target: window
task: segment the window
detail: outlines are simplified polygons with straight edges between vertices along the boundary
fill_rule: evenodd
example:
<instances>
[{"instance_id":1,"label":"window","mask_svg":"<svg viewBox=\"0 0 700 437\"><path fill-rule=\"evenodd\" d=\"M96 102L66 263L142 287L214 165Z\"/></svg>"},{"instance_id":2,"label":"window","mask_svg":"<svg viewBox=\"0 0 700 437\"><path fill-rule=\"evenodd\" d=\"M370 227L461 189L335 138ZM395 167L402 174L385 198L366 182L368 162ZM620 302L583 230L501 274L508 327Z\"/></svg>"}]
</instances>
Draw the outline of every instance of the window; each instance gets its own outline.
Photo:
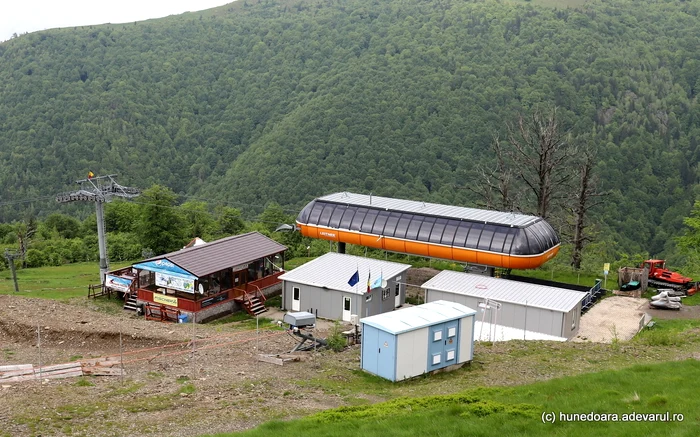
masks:
<instances>
[{"instance_id":1,"label":"window","mask_svg":"<svg viewBox=\"0 0 700 437\"><path fill-rule=\"evenodd\" d=\"M429 241L430 235L436 219L432 217L426 217L423 222L420 228L417 238L420 241Z\"/></svg>"},{"instance_id":2,"label":"window","mask_svg":"<svg viewBox=\"0 0 700 437\"><path fill-rule=\"evenodd\" d=\"M374 224L372 230L372 234L383 235L385 225L390 217L390 213L387 211L380 211Z\"/></svg>"},{"instance_id":3,"label":"window","mask_svg":"<svg viewBox=\"0 0 700 437\"><path fill-rule=\"evenodd\" d=\"M418 234L423 218L414 216L411 221L408 227L408 229L406 233L406 239L415 240Z\"/></svg>"},{"instance_id":4,"label":"window","mask_svg":"<svg viewBox=\"0 0 700 437\"><path fill-rule=\"evenodd\" d=\"M363 222L360 229L363 232L371 233L375 221L378 215L378 211L376 210L369 210L367 213Z\"/></svg>"},{"instance_id":5,"label":"window","mask_svg":"<svg viewBox=\"0 0 700 437\"><path fill-rule=\"evenodd\" d=\"M476 248L482 231L484 227L484 225L480 223L474 223L471 228L469 234L465 243L465 247L470 248Z\"/></svg>"},{"instance_id":6,"label":"window","mask_svg":"<svg viewBox=\"0 0 700 437\"><path fill-rule=\"evenodd\" d=\"M400 294L400 285L401 284L397 283L395 285L395 295L397 298Z\"/></svg>"},{"instance_id":7,"label":"window","mask_svg":"<svg viewBox=\"0 0 700 437\"><path fill-rule=\"evenodd\" d=\"M437 219L433 227L431 232L429 241L432 243L440 243L442 235L447 223L447 219Z\"/></svg>"},{"instance_id":8,"label":"window","mask_svg":"<svg viewBox=\"0 0 700 437\"><path fill-rule=\"evenodd\" d=\"M354 216L350 225L350 229L353 230L359 231L361 227L363 221L369 209L365 208L359 208Z\"/></svg>"},{"instance_id":9,"label":"window","mask_svg":"<svg viewBox=\"0 0 700 437\"><path fill-rule=\"evenodd\" d=\"M494 234L493 239L491 243L490 250L496 252L502 252L504 243L506 236L510 229L501 227L497 228Z\"/></svg>"},{"instance_id":10,"label":"window","mask_svg":"<svg viewBox=\"0 0 700 437\"><path fill-rule=\"evenodd\" d=\"M455 233L454 241L453 246L464 247L467 236L471 227L471 223L465 222L460 222L460 223Z\"/></svg>"},{"instance_id":11,"label":"window","mask_svg":"<svg viewBox=\"0 0 700 437\"><path fill-rule=\"evenodd\" d=\"M394 236L396 228L397 228L397 224L401 215L400 213L391 213L387 220L384 228L383 235L390 237Z\"/></svg>"},{"instance_id":12,"label":"window","mask_svg":"<svg viewBox=\"0 0 700 437\"><path fill-rule=\"evenodd\" d=\"M449 220L446 225L441 240L441 244L448 245L452 245L455 238L455 234L459 226L459 222L455 220Z\"/></svg>"},{"instance_id":13,"label":"window","mask_svg":"<svg viewBox=\"0 0 700 437\"><path fill-rule=\"evenodd\" d=\"M342 205L338 205L333 212L333 213L328 224L329 227L338 228L340 224L341 220L341 219L348 208L347 207Z\"/></svg>"},{"instance_id":14,"label":"window","mask_svg":"<svg viewBox=\"0 0 700 437\"><path fill-rule=\"evenodd\" d=\"M389 298L390 294L391 294L389 289L383 289L382 292L382 300L385 300Z\"/></svg>"},{"instance_id":15,"label":"window","mask_svg":"<svg viewBox=\"0 0 700 437\"><path fill-rule=\"evenodd\" d=\"M319 219L317 224L323 226L328 226L328 224L332 215L334 209L335 209L336 205L332 204L327 204L322 211Z\"/></svg>"},{"instance_id":16,"label":"window","mask_svg":"<svg viewBox=\"0 0 700 437\"><path fill-rule=\"evenodd\" d=\"M477 248L483 250L489 250L491 246L491 241L496 230L496 227L492 225L485 225L480 237Z\"/></svg>"},{"instance_id":17,"label":"window","mask_svg":"<svg viewBox=\"0 0 700 437\"><path fill-rule=\"evenodd\" d=\"M341 220L340 223L340 228L347 229L349 229L353 218L356 212L356 208L352 207L348 207L343 215Z\"/></svg>"},{"instance_id":18,"label":"window","mask_svg":"<svg viewBox=\"0 0 700 437\"><path fill-rule=\"evenodd\" d=\"M293 300L298 301L300 300L300 289L297 287L293 287Z\"/></svg>"},{"instance_id":19,"label":"window","mask_svg":"<svg viewBox=\"0 0 700 437\"><path fill-rule=\"evenodd\" d=\"M577 325L578 311L578 307L574 309L573 313L572 322L571 331L574 331L575 330Z\"/></svg>"},{"instance_id":20,"label":"window","mask_svg":"<svg viewBox=\"0 0 700 437\"><path fill-rule=\"evenodd\" d=\"M394 236L398 238L405 238L412 216L407 214L403 214L400 218L397 224Z\"/></svg>"},{"instance_id":21,"label":"window","mask_svg":"<svg viewBox=\"0 0 700 437\"><path fill-rule=\"evenodd\" d=\"M315 203L311 212L309 216L308 224L314 224L314 225L318 223L318 220L324 207L324 205L319 203Z\"/></svg>"},{"instance_id":22,"label":"window","mask_svg":"<svg viewBox=\"0 0 700 437\"><path fill-rule=\"evenodd\" d=\"M372 301L372 295L371 293L367 293L365 298L367 303ZM349 307L345 310L348 311L349 311Z\"/></svg>"},{"instance_id":23,"label":"window","mask_svg":"<svg viewBox=\"0 0 700 437\"><path fill-rule=\"evenodd\" d=\"M351 299L348 297L344 297L344 310L346 311L350 311L351 309Z\"/></svg>"}]
</instances>

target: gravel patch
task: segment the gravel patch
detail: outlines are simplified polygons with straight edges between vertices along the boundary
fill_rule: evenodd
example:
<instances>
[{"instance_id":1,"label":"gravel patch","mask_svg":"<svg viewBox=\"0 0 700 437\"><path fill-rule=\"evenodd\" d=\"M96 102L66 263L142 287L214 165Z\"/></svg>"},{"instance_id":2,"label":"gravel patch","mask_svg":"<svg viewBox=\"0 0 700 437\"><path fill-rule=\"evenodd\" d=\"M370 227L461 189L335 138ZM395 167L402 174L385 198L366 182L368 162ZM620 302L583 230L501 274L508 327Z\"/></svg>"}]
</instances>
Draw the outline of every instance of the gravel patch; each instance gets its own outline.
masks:
<instances>
[{"instance_id":1,"label":"gravel patch","mask_svg":"<svg viewBox=\"0 0 700 437\"><path fill-rule=\"evenodd\" d=\"M645 314L641 307L647 303L646 299L614 296L602 300L581 317L578 335L571 341L580 342L588 341L599 343L611 343L614 339L625 341L634 337L638 331L640 319Z\"/></svg>"}]
</instances>

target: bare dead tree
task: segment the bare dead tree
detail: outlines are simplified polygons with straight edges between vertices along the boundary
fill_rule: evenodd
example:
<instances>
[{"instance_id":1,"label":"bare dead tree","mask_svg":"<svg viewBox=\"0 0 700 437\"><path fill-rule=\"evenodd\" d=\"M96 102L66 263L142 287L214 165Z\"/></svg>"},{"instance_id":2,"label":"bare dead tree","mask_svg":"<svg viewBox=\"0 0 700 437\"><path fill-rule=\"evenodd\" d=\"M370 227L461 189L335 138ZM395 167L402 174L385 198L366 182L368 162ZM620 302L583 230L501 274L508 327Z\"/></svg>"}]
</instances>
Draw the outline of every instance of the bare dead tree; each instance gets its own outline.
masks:
<instances>
[{"instance_id":1,"label":"bare dead tree","mask_svg":"<svg viewBox=\"0 0 700 437\"><path fill-rule=\"evenodd\" d=\"M31 240L37 229L37 224L35 219L32 217L27 220L19 223L15 230L18 242L18 255L22 260L22 267L27 268L26 257L26 253Z\"/></svg>"},{"instance_id":2,"label":"bare dead tree","mask_svg":"<svg viewBox=\"0 0 700 437\"><path fill-rule=\"evenodd\" d=\"M489 166L479 165L475 168L478 174L476 183L472 186L468 186L467 189L479 196L482 200L485 207L489 209L496 209L504 211L512 211L514 208L514 202L512 198L512 192L513 172L508 162L506 152L502 146L498 135L495 135L491 144L491 148L496 158L495 166Z\"/></svg>"},{"instance_id":3,"label":"bare dead tree","mask_svg":"<svg viewBox=\"0 0 700 437\"><path fill-rule=\"evenodd\" d=\"M510 158L513 162L513 168L517 175L526 185L536 198L536 214L545 219L549 216L554 203L566 197L566 186L572 177L572 173L568 167L569 162L576 153L576 148L569 142L569 132L563 132L557 117L557 108L555 107L545 115L540 109L535 109L527 120L521 113L517 125L508 124L508 140L512 147L509 152Z\"/></svg>"},{"instance_id":4,"label":"bare dead tree","mask_svg":"<svg viewBox=\"0 0 700 437\"><path fill-rule=\"evenodd\" d=\"M586 231L589 226L587 216L590 209L602 203L600 197L606 195L597 190L597 180L593 172L595 164L595 154L592 149L588 148L583 151L583 160L578 172L579 180L578 188L574 193L572 197L573 205L571 209L573 216L573 230L572 243L573 247L571 265L578 270L581 266L584 245L592 240Z\"/></svg>"}]
</instances>

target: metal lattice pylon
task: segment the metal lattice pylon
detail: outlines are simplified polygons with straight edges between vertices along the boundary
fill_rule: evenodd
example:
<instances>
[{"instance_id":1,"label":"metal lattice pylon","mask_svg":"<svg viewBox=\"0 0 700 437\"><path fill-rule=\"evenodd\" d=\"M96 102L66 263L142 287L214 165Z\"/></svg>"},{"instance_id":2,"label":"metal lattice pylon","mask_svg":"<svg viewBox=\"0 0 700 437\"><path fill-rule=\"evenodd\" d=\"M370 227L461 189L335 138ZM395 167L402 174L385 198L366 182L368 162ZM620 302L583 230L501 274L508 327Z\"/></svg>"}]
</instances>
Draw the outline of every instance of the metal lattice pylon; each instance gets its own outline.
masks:
<instances>
[{"instance_id":1,"label":"metal lattice pylon","mask_svg":"<svg viewBox=\"0 0 700 437\"><path fill-rule=\"evenodd\" d=\"M61 193L56 196L56 201L60 203L79 202L94 202L96 206L97 224L100 261L100 277L102 284L109 267L109 263L107 253L106 238L104 216L104 203L109 202L115 197L130 198L136 197L140 194L139 190L134 188L122 186L115 181L116 174L101 176L93 176L91 171L88 178L76 181L80 185L80 189L76 191Z\"/></svg>"}]
</instances>

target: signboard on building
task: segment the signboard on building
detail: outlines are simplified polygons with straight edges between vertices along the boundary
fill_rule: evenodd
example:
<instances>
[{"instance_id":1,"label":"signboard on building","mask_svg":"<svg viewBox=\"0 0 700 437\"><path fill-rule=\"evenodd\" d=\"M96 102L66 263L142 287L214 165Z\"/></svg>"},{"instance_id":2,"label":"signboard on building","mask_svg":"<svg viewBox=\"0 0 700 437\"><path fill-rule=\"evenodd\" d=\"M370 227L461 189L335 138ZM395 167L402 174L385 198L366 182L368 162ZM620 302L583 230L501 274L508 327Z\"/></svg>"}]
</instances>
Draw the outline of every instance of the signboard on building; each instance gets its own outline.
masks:
<instances>
[{"instance_id":1,"label":"signboard on building","mask_svg":"<svg viewBox=\"0 0 700 437\"><path fill-rule=\"evenodd\" d=\"M153 301L157 303L168 305L176 307L178 306L178 298L170 296L154 293L153 296Z\"/></svg>"},{"instance_id":2,"label":"signboard on building","mask_svg":"<svg viewBox=\"0 0 700 437\"><path fill-rule=\"evenodd\" d=\"M111 275L106 275L105 280L105 286L118 291L124 292L128 292L131 284L132 280Z\"/></svg>"},{"instance_id":3,"label":"signboard on building","mask_svg":"<svg viewBox=\"0 0 700 437\"><path fill-rule=\"evenodd\" d=\"M155 282L158 287L163 287L182 291L190 293L194 293L194 279L190 279L166 274L159 272L155 272Z\"/></svg>"}]
</instances>

